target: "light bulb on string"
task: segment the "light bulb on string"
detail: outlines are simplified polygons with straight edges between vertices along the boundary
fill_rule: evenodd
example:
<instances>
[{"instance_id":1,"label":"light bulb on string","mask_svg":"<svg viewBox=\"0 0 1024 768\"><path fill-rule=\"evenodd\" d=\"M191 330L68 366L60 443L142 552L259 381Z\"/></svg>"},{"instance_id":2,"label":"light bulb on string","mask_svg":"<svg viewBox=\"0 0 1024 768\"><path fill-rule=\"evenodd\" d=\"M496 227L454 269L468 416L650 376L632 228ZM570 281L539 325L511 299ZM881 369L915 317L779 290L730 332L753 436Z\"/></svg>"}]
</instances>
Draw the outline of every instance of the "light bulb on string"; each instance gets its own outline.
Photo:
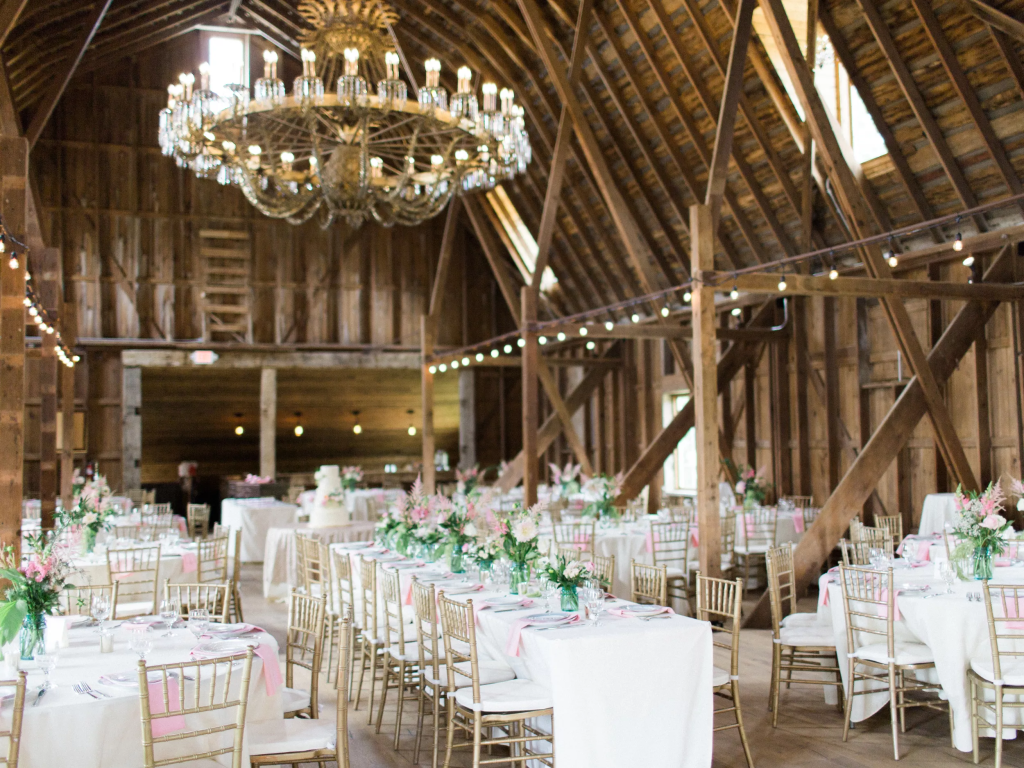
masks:
<instances>
[{"instance_id":1,"label":"light bulb on string","mask_svg":"<svg viewBox=\"0 0 1024 768\"><path fill-rule=\"evenodd\" d=\"M959 230L959 224L960 218L959 215L956 219L956 222L958 229L953 245L953 251L959 252L963 249L963 245L962 234Z\"/></svg>"},{"instance_id":2,"label":"light bulb on string","mask_svg":"<svg viewBox=\"0 0 1024 768\"><path fill-rule=\"evenodd\" d=\"M295 412L296 421L296 425L293 430L295 437L301 437L304 433L304 428L301 422L301 412Z\"/></svg>"},{"instance_id":3,"label":"light bulb on string","mask_svg":"<svg viewBox=\"0 0 1024 768\"><path fill-rule=\"evenodd\" d=\"M633 313L631 316L631 321L634 323L639 323L640 321L640 317L637 313Z\"/></svg>"},{"instance_id":4,"label":"light bulb on string","mask_svg":"<svg viewBox=\"0 0 1024 768\"><path fill-rule=\"evenodd\" d=\"M19 266L19 262L17 258L17 253L13 253L9 260L8 264L11 269L17 269Z\"/></svg>"},{"instance_id":5,"label":"light bulb on string","mask_svg":"<svg viewBox=\"0 0 1024 768\"><path fill-rule=\"evenodd\" d=\"M476 353L476 360L477 362L481 362L485 359L483 353Z\"/></svg>"},{"instance_id":6,"label":"light bulb on string","mask_svg":"<svg viewBox=\"0 0 1024 768\"><path fill-rule=\"evenodd\" d=\"M557 340L561 342L561 341L565 341L566 337L565 333L560 331L557 335Z\"/></svg>"},{"instance_id":7,"label":"light bulb on string","mask_svg":"<svg viewBox=\"0 0 1024 768\"><path fill-rule=\"evenodd\" d=\"M579 335L582 336L586 336L589 332L587 327L586 326L582 326L579 330Z\"/></svg>"},{"instance_id":8,"label":"light bulb on string","mask_svg":"<svg viewBox=\"0 0 1024 768\"><path fill-rule=\"evenodd\" d=\"M734 301L739 298L739 293L737 285L734 285L729 295L730 299Z\"/></svg>"},{"instance_id":9,"label":"light bulb on string","mask_svg":"<svg viewBox=\"0 0 1024 768\"><path fill-rule=\"evenodd\" d=\"M539 336L538 339L538 344L542 346L547 344L547 340L548 341L546 336Z\"/></svg>"},{"instance_id":10,"label":"light bulb on string","mask_svg":"<svg viewBox=\"0 0 1024 768\"><path fill-rule=\"evenodd\" d=\"M410 423L407 429L407 434L410 436L415 436L417 432L416 427L412 419L414 412L411 408L407 412L410 418Z\"/></svg>"},{"instance_id":11,"label":"light bulb on string","mask_svg":"<svg viewBox=\"0 0 1024 768\"><path fill-rule=\"evenodd\" d=\"M504 353L507 354L511 354L513 350L513 348L511 344L505 344L503 348Z\"/></svg>"},{"instance_id":12,"label":"light bulb on string","mask_svg":"<svg viewBox=\"0 0 1024 768\"><path fill-rule=\"evenodd\" d=\"M778 291L784 291L787 289L787 285L784 272L779 281L778 286Z\"/></svg>"},{"instance_id":13,"label":"light bulb on string","mask_svg":"<svg viewBox=\"0 0 1024 768\"><path fill-rule=\"evenodd\" d=\"M670 314L670 310L667 306L662 308L660 311L662 316L667 318Z\"/></svg>"},{"instance_id":14,"label":"light bulb on string","mask_svg":"<svg viewBox=\"0 0 1024 768\"><path fill-rule=\"evenodd\" d=\"M443 363L441 363L438 367L439 373L443 373L447 371L447 365Z\"/></svg>"},{"instance_id":15,"label":"light bulb on string","mask_svg":"<svg viewBox=\"0 0 1024 768\"><path fill-rule=\"evenodd\" d=\"M611 321L606 321L605 323L605 327L607 331L612 331L614 327L614 323Z\"/></svg>"},{"instance_id":16,"label":"light bulb on string","mask_svg":"<svg viewBox=\"0 0 1024 768\"><path fill-rule=\"evenodd\" d=\"M470 365L470 361L469 357L463 357L462 361L462 365L465 367Z\"/></svg>"},{"instance_id":17,"label":"light bulb on string","mask_svg":"<svg viewBox=\"0 0 1024 768\"><path fill-rule=\"evenodd\" d=\"M236 425L233 431L236 436L242 436L244 433L244 428L240 421L243 415L243 414L239 412L234 414Z\"/></svg>"},{"instance_id":18,"label":"light bulb on string","mask_svg":"<svg viewBox=\"0 0 1024 768\"><path fill-rule=\"evenodd\" d=\"M457 360L453 360L450 365L453 370L457 370L459 367L459 361Z\"/></svg>"},{"instance_id":19,"label":"light bulb on string","mask_svg":"<svg viewBox=\"0 0 1024 768\"><path fill-rule=\"evenodd\" d=\"M429 366L428 370L430 374L435 374L437 371L437 367L434 365L430 365L432 366Z\"/></svg>"},{"instance_id":20,"label":"light bulb on string","mask_svg":"<svg viewBox=\"0 0 1024 768\"><path fill-rule=\"evenodd\" d=\"M355 421L352 430L354 434L358 435L362 433L363 429L359 420L359 410L354 410L356 411L352 411Z\"/></svg>"},{"instance_id":21,"label":"light bulb on string","mask_svg":"<svg viewBox=\"0 0 1024 768\"><path fill-rule=\"evenodd\" d=\"M521 338L520 337L517 341L517 346L521 348L525 347L525 339Z\"/></svg>"},{"instance_id":22,"label":"light bulb on string","mask_svg":"<svg viewBox=\"0 0 1024 768\"><path fill-rule=\"evenodd\" d=\"M586 345L586 349L589 350L594 350L596 346L595 342L593 341L588 341Z\"/></svg>"},{"instance_id":23,"label":"light bulb on string","mask_svg":"<svg viewBox=\"0 0 1024 768\"><path fill-rule=\"evenodd\" d=\"M497 350L496 348L491 350L490 354L492 358L497 358L500 354L498 348Z\"/></svg>"},{"instance_id":24,"label":"light bulb on string","mask_svg":"<svg viewBox=\"0 0 1024 768\"><path fill-rule=\"evenodd\" d=\"M742 309L740 307L736 307L731 310L731 314L736 317L740 317L742 313Z\"/></svg>"},{"instance_id":25,"label":"light bulb on string","mask_svg":"<svg viewBox=\"0 0 1024 768\"><path fill-rule=\"evenodd\" d=\"M963 259L962 264L967 267L971 267L975 263L975 259L972 253Z\"/></svg>"},{"instance_id":26,"label":"light bulb on string","mask_svg":"<svg viewBox=\"0 0 1024 768\"><path fill-rule=\"evenodd\" d=\"M689 290L685 292L683 296L684 302L689 303L691 302L692 296L691 292Z\"/></svg>"},{"instance_id":27,"label":"light bulb on string","mask_svg":"<svg viewBox=\"0 0 1024 768\"><path fill-rule=\"evenodd\" d=\"M839 274L838 270L834 266L830 269L828 277L832 280L838 279Z\"/></svg>"}]
</instances>

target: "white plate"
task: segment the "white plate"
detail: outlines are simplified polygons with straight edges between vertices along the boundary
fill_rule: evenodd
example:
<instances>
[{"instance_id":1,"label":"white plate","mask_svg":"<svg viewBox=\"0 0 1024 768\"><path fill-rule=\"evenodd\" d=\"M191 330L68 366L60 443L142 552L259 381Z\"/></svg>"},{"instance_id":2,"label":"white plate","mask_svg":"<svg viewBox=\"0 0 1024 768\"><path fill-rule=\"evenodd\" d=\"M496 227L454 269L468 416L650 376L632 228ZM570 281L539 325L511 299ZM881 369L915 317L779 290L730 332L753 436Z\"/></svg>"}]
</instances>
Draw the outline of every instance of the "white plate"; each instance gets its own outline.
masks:
<instances>
[{"instance_id":1,"label":"white plate","mask_svg":"<svg viewBox=\"0 0 1024 768\"><path fill-rule=\"evenodd\" d=\"M519 596L497 596L489 598L485 601L488 605L495 606L502 606L517 605L521 603L524 598Z\"/></svg>"},{"instance_id":2,"label":"white plate","mask_svg":"<svg viewBox=\"0 0 1024 768\"><path fill-rule=\"evenodd\" d=\"M656 615L664 612L664 608L659 606L639 605L629 605L623 607L622 610L628 614L640 617Z\"/></svg>"},{"instance_id":3,"label":"white plate","mask_svg":"<svg viewBox=\"0 0 1024 768\"><path fill-rule=\"evenodd\" d=\"M564 623L569 621L577 615L573 613L563 612L547 612L534 615L528 617L531 624L551 625Z\"/></svg>"},{"instance_id":4,"label":"white plate","mask_svg":"<svg viewBox=\"0 0 1024 768\"><path fill-rule=\"evenodd\" d=\"M138 671L120 672L103 675L99 678L99 682L105 684L122 687L134 688L138 688ZM149 673L148 678L149 682L158 682L162 680L162 675L159 673ZM177 677L177 673L173 672L168 672L168 678Z\"/></svg>"},{"instance_id":5,"label":"white plate","mask_svg":"<svg viewBox=\"0 0 1024 768\"><path fill-rule=\"evenodd\" d=\"M903 584L899 589L904 593L915 593L922 592L926 591L930 589L930 585L910 584Z\"/></svg>"},{"instance_id":6,"label":"white plate","mask_svg":"<svg viewBox=\"0 0 1024 768\"><path fill-rule=\"evenodd\" d=\"M386 563L387 567L401 570L418 568L422 567L421 564L413 562L402 562Z\"/></svg>"},{"instance_id":7,"label":"white plate","mask_svg":"<svg viewBox=\"0 0 1024 768\"><path fill-rule=\"evenodd\" d=\"M368 541L356 541L354 542L341 542L334 545L339 549L361 549L369 547L375 547L374 542Z\"/></svg>"},{"instance_id":8,"label":"white plate","mask_svg":"<svg viewBox=\"0 0 1024 768\"><path fill-rule=\"evenodd\" d=\"M249 647L255 647L259 645L258 640L236 639L213 640L201 642L195 649L199 653L207 655L230 655L246 651Z\"/></svg>"}]
</instances>

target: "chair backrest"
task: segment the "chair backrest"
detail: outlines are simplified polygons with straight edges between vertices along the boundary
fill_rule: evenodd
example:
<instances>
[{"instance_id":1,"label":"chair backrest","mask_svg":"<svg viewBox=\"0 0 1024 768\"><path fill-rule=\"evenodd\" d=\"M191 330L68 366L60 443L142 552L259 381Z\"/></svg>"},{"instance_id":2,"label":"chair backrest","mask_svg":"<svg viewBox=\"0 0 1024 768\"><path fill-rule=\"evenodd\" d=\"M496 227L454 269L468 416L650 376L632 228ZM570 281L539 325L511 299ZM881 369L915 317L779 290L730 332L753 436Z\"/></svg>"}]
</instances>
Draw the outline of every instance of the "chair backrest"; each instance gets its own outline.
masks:
<instances>
[{"instance_id":1,"label":"chair backrest","mask_svg":"<svg viewBox=\"0 0 1024 768\"><path fill-rule=\"evenodd\" d=\"M695 511L692 505L684 504L671 506L667 507L670 520L676 523L693 523L695 516Z\"/></svg>"},{"instance_id":2,"label":"chair backrest","mask_svg":"<svg viewBox=\"0 0 1024 768\"><path fill-rule=\"evenodd\" d=\"M294 671L296 667L310 671L310 699L312 711L316 713L318 686L322 654L322 641L325 617L325 598L315 598L292 591L290 597L286 646L286 687L294 687Z\"/></svg>"},{"instance_id":3,"label":"chair backrest","mask_svg":"<svg viewBox=\"0 0 1024 768\"><path fill-rule=\"evenodd\" d=\"M378 638L379 616L377 597L376 560L359 557L360 590L361 594L357 596L357 601L362 605L363 625L363 633L371 638Z\"/></svg>"},{"instance_id":4,"label":"chair backrest","mask_svg":"<svg viewBox=\"0 0 1024 768\"><path fill-rule=\"evenodd\" d=\"M1021 630L1024 605L1024 586L1017 584L993 584L985 580L982 585L986 609L994 676L994 680L1002 680L1002 670L1004 663L1010 667L1018 666L1024 654L1024 634Z\"/></svg>"},{"instance_id":5,"label":"chair backrest","mask_svg":"<svg viewBox=\"0 0 1024 768\"><path fill-rule=\"evenodd\" d=\"M890 559L893 555L893 544L892 540L876 541L867 541L851 542L845 539L841 539L840 544L842 551L844 564L848 566L864 566L871 565L870 552L875 549L882 549Z\"/></svg>"},{"instance_id":6,"label":"chair backrest","mask_svg":"<svg viewBox=\"0 0 1024 768\"><path fill-rule=\"evenodd\" d=\"M307 585L308 569L307 559L312 552L315 558L319 558L319 551L315 544L315 539L309 536L295 533L296 559L300 581L299 586L309 594L309 586ZM319 564L315 564L315 568L319 571Z\"/></svg>"},{"instance_id":7,"label":"chair backrest","mask_svg":"<svg viewBox=\"0 0 1024 768\"><path fill-rule=\"evenodd\" d=\"M91 610L93 598L98 595L105 597L109 602L112 617L117 602L118 582L114 580L113 584L99 585L89 585L77 586L67 585L60 595L60 605L62 614L67 616L76 615L92 615Z\"/></svg>"},{"instance_id":8,"label":"chair backrest","mask_svg":"<svg viewBox=\"0 0 1024 768\"><path fill-rule=\"evenodd\" d=\"M229 529L221 529L225 534L229 536L229 552L230 553L233 544L232 566L230 575L232 583L237 587L240 581L241 567L241 529ZM233 542L230 541L233 537Z\"/></svg>"},{"instance_id":9,"label":"chair backrest","mask_svg":"<svg viewBox=\"0 0 1024 768\"><path fill-rule=\"evenodd\" d=\"M590 519L570 522L564 521L552 524L555 548L568 547L576 547L580 553L588 553L592 556L594 552L594 545L596 530L596 520Z\"/></svg>"},{"instance_id":10,"label":"chair backrest","mask_svg":"<svg viewBox=\"0 0 1024 768\"><path fill-rule=\"evenodd\" d=\"M901 515L892 515L890 516L877 516L874 518L875 526L883 531L897 547L903 539L903 519Z\"/></svg>"},{"instance_id":11,"label":"chair backrest","mask_svg":"<svg viewBox=\"0 0 1024 768\"><path fill-rule=\"evenodd\" d=\"M352 622L357 626L361 626L360 617L362 613L357 612L358 602L355 597L351 560L349 553L327 547L329 560L331 564L331 591L337 603L339 615L350 615Z\"/></svg>"},{"instance_id":12,"label":"chair backrest","mask_svg":"<svg viewBox=\"0 0 1024 768\"><path fill-rule=\"evenodd\" d=\"M796 612L797 600L792 542L788 542L780 546L770 549L766 554L766 564L773 633L775 637L779 637L781 623L785 616Z\"/></svg>"},{"instance_id":13,"label":"chair backrest","mask_svg":"<svg viewBox=\"0 0 1024 768\"><path fill-rule=\"evenodd\" d=\"M201 583L226 583L228 579L229 549L229 537L225 535L218 538L210 538L199 541L197 545L197 581Z\"/></svg>"},{"instance_id":14,"label":"chair backrest","mask_svg":"<svg viewBox=\"0 0 1024 768\"><path fill-rule=\"evenodd\" d=\"M204 538L209 534L210 508L209 504L195 504L189 503L187 506L187 524L189 537L194 540Z\"/></svg>"},{"instance_id":15,"label":"chair backrest","mask_svg":"<svg viewBox=\"0 0 1024 768\"><path fill-rule=\"evenodd\" d=\"M668 606L667 587L667 567L648 565L631 560L631 600L636 603Z\"/></svg>"},{"instance_id":16,"label":"chair backrest","mask_svg":"<svg viewBox=\"0 0 1024 768\"><path fill-rule=\"evenodd\" d=\"M400 572L398 569L385 567L382 563L378 570L378 583L383 604L384 616L383 639L386 647L395 648L399 654L405 655L406 650L405 627L402 609L403 603Z\"/></svg>"},{"instance_id":17,"label":"chair backrest","mask_svg":"<svg viewBox=\"0 0 1024 768\"><path fill-rule=\"evenodd\" d=\"M179 618L188 619L191 610L205 609L208 613L210 621L225 623L227 619L229 588L229 584L189 583L172 583L165 579L164 586L164 600L175 600L178 606Z\"/></svg>"},{"instance_id":18,"label":"chair backrest","mask_svg":"<svg viewBox=\"0 0 1024 768\"><path fill-rule=\"evenodd\" d=\"M14 695L13 706L9 728L5 730L0 730L0 740L7 739L7 748L5 752L0 752L0 764L9 768L17 768L19 761L27 672L19 671L17 679L0 681L0 695ZM2 719L6 722L6 717Z\"/></svg>"},{"instance_id":19,"label":"chair backrest","mask_svg":"<svg viewBox=\"0 0 1024 768\"><path fill-rule=\"evenodd\" d=\"M447 598L442 591L438 596L438 611L440 616L442 635L444 642L449 692L470 686L465 685L467 678L471 683L474 704L480 704L480 686L479 663L476 640L473 601L469 600L464 603Z\"/></svg>"},{"instance_id":20,"label":"chair backrest","mask_svg":"<svg viewBox=\"0 0 1024 768\"><path fill-rule=\"evenodd\" d=\"M846 616L848 653L852 654L862 646L880 642L884 638L888 648L887 657L894 658L893 608L895 600L892 568L877 570L859 567L852 568L840 563L839 574L843 600L843 609Z\"/></svg>"},{"instance_id":21,"label":"chair backrest","mask_svg":"<svg viewBox=\"0 0 1024 768\"><path fill-rule=\"evenodd\" d=\"M850 520L849 529L849 541L858 542L861 540L861 531L864 527L859 515L858 515Z\"/></svg>"},{"instance_id":22,"label":"chair backrest","mask_svg":"<svg viewBox=\"0 0 1024 768\"><path fill-rule=\"evenodd\" d=\"M231 768L242 768L243 740L253 654L250 648L246 653L233 656L148 666L140 659L138 666L144 761L145 768L211 760L221 755L231 755ZM221 724L215 730L231 740L230 746L209 748L210 728L180 730L158 736L154 734L154 725L162 719L184 716L188 724L188 716L203 714L205 720L211 712L225 715L214 714ZM160 744L174 744L174 756L156 757L155 750ZM196 740L200 752L181 755L183 741ZM160 701L161 706L153 707L152 697Z\"/></svg>"},{"instance_id":23,"label":"chair backrest","mask_svg":"<svg viewBox=\"0 0 1024 768\"><path fill-rule=\"evenodd\" d=\"M127 498L132 502L134 506L140 506L148 502L147 493L144 489L138 488L134 488L126 491Z\"/></svg>"},{"instance_id":24,"label":"chair backrest","mask_svg":"<svg viewBox=\"0 0 1024 768\"><path fill-rule=\"evenodd\" d=\"M107 550L109 582L118 581L117 604L151 602L150 614L156 614L161 544ZM118 618L115 610L114 618Z\"/></svg>"},{"instance_id":25,"label":"chair backrest","mask_svg":"<svg viewBox=\"0 0 1024 768\"><path fill-rule=\"evenodd\" d=\"M437 617L437 605L434 585L422 583L414 578L412 582L412 596L415 619L416 636L419 655L419 670L425 674L429 668L434 679L438 679L440 665L443 661L440 645L440 635Z\"/></svg>"},{"instance_id":26,"label":"chair backrest","mask_svg":"<svg viewBox=\"0 0 1024 768\"><path fill-rule=\"evenodd\" d=\"M688 570L687 566L689 559L691 539L691 529L689 524L673 522L657 522L650 522L649 540L653 564L670 566L682 570L685 575Z\"/></svg>"},{"instance_id":27,"label":"chair backrest","mask_svg":"<svg viewBox=\"0 0 1024 768\"><path fill-rule=\"evenodd\" d=\"M774 547L776 543L776 537L778 514L777 508L769 507L756 507L751 510L742 513L742 520L745 544L748 549L764 549Z\"/></svg>"},{"instance_id":28,"label":"chair backrest","mask_svg":"<svg viewBox=\"0 0 1024 768\"><path fill-rule=\"evenodd\" d=\"M215 522L211 534L214 538L227 533L232 529L230 527L226 526L219 522Z\"/></svg>"},{"instance_id":29,"label":"chair backrest","mask_svg":"<svg viewBox=\"0 0 1024 768\"><path fill-rule=\"evenodd\" d=\"M549 503L547 509L549 513L552 524L556 524L562 522L562 514L568 507L568 502L562 498Z\"/></svg>"},{"instance_id":30,"label":"chair backrest","mask_svg":"<svg viewBox=\"0 0 1024 768\"><path fill-rule=\"evenodd\" d=\"M735 548L736 530L737 516L734 511L729 511L728 513L720 517L720 532L721 550L723 557L730 556Z\"/></svg>"},{"instance_id":31,"label":"chair backrest","mask_svg":"<svg viewBox=\"0 0 1024 768\"><path fill-rule=\"evenodd\" d=\"M714 647L727 650L730 656L730 674L735 677L739 672L739 640L743 590L741 578L731 581L704 576L698 573L696 577L696 609L695 616L698 620L710 622Z\"/></svg>"}]
</instances>

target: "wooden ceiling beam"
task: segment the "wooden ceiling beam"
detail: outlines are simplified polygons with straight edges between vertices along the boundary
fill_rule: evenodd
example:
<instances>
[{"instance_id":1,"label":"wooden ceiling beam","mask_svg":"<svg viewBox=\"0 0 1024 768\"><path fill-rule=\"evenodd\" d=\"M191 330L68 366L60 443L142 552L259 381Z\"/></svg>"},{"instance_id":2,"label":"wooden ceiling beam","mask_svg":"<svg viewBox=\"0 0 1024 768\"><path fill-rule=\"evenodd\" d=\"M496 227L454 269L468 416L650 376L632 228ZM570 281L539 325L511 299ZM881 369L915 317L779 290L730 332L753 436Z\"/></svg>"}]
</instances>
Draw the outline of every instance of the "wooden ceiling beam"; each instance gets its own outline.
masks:
<instances>
[{"instance_id":1,"label":"wooden ceiling beam","mask_svg":"<svg viewBox=\"0 0 1024 768\"><path fill-rule=\"evenodd\" d=\"M12 31L15 27L24 9L27 4L28 0L4 0L0 8L0 47L4 44Z\"/></svg>"},{"instance_id":2,"label":"wooden ceiling beam","mask_svg":"<svg viewBox=\"0 0 1024 768\"><path fill-rule=\"evenodd\" d=\"M1002 59L1017 90L1022 100L1024 100L1024 65L1011 40L1005 33L998 29L990 26L989 30Z\"/></svg>"},{"instance_id":3,"label":"wooden ceiling beam","mask_svg":"<svg viewBox=\"0 0 1024 768\"><path fill-rule=\"evenodd\" d=\"M64 68L52 81L52 86L37 107L26 133L30 148L37 142L51 115L102 23L113 0L96 0L93 11L86 23L84 32L77 41L70 60L64 63Z\"/></svg>"},{"instance_id":4,"label":"wooden ceiling beam","mask_svg":"<svg viewBox=\"0 0 1024 768\"><path fill-rule=\"evenodd\" d=\"M562 426L562 431L566 440L581 466L582 472L588 476L593 474L593 470L583 442L576 431L572 421L572 415L560 394L557 383L544 359L541 359L537 369L537 374L550 403Z\"/></svg>"},{"instance_id":5,"label":"wooden ceiling beam","mask_svg":"<svg viewBox=\"0 0 1024 768\"><path fill-rule=\"evenodd\" d=\"M865 277L839 277L833 280L825 276L813 276L798 274L785 274L787 289L783 292L778 290L779 274L745 273L737 275L725 271L705 277L723 289L734 286L741 292L776 295L804 295L870 297L898 297L906 299L1016 301L1024 298L1024 284L960 283L956 282Z\"/></svg>"},{"instance_id":6,"label":"wooden ceiling beam","mask_svg":"<svg viewBox=\"0 0 1024 768\"><path fill-rule=\"evenodd\" d=\"M890 31L884 21L878 8L873 0L857 0L857 4L894 76L917 119L919 125L935 152L944 171L956 194L965 208L977 207L978 202L936 120L926 103L909 69L901 56ZM983 216L977 215L973 219L981 232L989 228Z\"/></svg>"},{"instance_id":7,"label":"wooden ceiling beam","mask_svg":"<svg viewBox=\"0 0 1024 768\"><path fill-rule=\"evenodd\" d=\"M619 249L601 249L593 239L592 232L599 230L598 224L592 220L587 205L578 200L578 194L571 183L564 198L565 202L563 209L588 251L594 254L594 260L601 270L606 282L610 285L618 301L624 300L628 292L635 295L641 290L634 275L622 258ZM610 269L612 261L619 274L614 274ZM605 254L610 252L610 260Z\"/></svg>"},{"instance_id":8,"label":"wooden ceiling beam","mask_svg":"<svg viewBox=\"0 0 1024 768\"><path fill-rule=\"evenodd\" d=\"M489 264L516 327L520 327L520 313L521 305L518 299L520 286L513 281L511 273L506 267L510 262L501 255L500 239L497 235L482 208L486 203L469 194L463 201L472 228Z\"/></svg>"},{"instance_id":9,"label":"wooden ceiling beam","mask_svg":"<svg viewBox=\"0 0 1024 768\"><path fill-rule=\"evenodd\" d=\"M244 15L260 26L269 31L269 35L284 50L294 57L298 57L301 44L295 37L267 18L267 13L273 13L272 9L257 0L251 0L251 4L247 4L241 8Z\"/></svg>"},{"instance_id":10,"label":"wooden ceiling beam","mask_svg":"<svg viewBox=\"0 0 1024 768\"><path fill-rule=\"evenodd\" d=\"M1020 42L1024 42L1024 23L993 6L984 0L966 0L966 5L970 12L992 27Z\"/></svg>"}]
</instances>

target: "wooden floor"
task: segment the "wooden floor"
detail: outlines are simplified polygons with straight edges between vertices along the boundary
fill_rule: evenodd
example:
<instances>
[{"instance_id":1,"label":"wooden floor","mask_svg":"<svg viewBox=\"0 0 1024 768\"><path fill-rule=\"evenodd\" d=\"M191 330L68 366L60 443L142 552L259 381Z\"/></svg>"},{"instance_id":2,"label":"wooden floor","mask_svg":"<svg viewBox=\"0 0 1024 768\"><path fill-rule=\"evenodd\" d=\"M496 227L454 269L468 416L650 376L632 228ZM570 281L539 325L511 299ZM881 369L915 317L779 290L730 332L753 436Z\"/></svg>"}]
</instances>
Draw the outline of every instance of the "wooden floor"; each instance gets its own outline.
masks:
<instances>
[{"instance_id":1,"label":"wooden floor","mask_svg":"<svg viewBox=\"0 0 1024 768\"><path fill-rule=\"evenodd\" d=\"M757 768L848 768L893 765L888 709L854 728L846 745L842 741L842 718L835 708L824 705L820 688L798 687L783 692L779 727L773 730L767 707L771 657L771 636L766 630L745 631L742 637L741 676L745 722ZM397 754L392 748L394 708L389 705L384 715L384 727L379 737L368 724L365 701L358 712L350 712L350 740L353 768L405 768L411 764L416 719L407 711L402 737L402 749ZM908 732L901 735L901 766L939 768L972 764L971 755L951 748L946 714L908 711ZM243 600L246 619L271 631L283 646L286 612L284 604L272 604L262 598L261 567L248 565L243 572ZM745 762L736 730L716 734L713 766L717 768L744 768ZM1003 765L1024 766L1024 743L1006 742ZM331 716L335 705L334 693L321 677L321 705L324 716ZM982 765L993 765L991 740L982 741ZM420 765L430 766L429 741L427 744ZM814 610L812 600L802 610ZM464 760L455 765L464 766L470 764Z\"/></svg>"}]
</instances>

